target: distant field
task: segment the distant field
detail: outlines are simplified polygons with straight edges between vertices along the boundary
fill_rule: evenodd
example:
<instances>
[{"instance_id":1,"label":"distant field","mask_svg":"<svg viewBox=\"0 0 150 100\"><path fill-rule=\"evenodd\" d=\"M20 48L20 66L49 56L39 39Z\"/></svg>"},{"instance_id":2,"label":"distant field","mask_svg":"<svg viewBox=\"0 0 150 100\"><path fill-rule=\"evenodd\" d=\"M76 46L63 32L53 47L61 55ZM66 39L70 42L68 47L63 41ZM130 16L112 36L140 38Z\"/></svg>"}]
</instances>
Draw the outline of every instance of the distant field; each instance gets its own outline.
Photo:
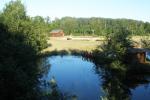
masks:
<instances>
[{"instance_id":1,"label":"distant field","mask_svg":"<svg viewBox=\"0 0 150 100\"><path fill-rule=\"evenodd\" d=\"M49 36L48 43L52 45L50 46L44 50L42 51L47 52L48 50L48 52L56 50L80 50L87 51L91 51L97 48L97 46L101 45L105 39L106 38L102 36L100 37L84 36L73 36L72 38L71 36L71 40L67 40L67 38L70 38L70 37L68 36L64 36L66 37L61 37L55 38L57 37L53 38L55 37L51 38L53 37L50 38ZM130 39L137 42L140 42L141 39L147 39L149 38L150 40L150 37L146 36L134 36Z\"/></svg>"},{"instance_id":2,"label":"distant field","mask_svg":"<svg viewBox=\"0 0 150 100\"><path fill-rule=\"evenodd\" d=\"M49 38L48 43L52 45L44 50L44 51L48 51L59 50L57 51L62 50L77 50L90 51L96 49L96 47L102 43L101 41L95 41L94 38L91 38L91 40L89 40L89 36L88 38L85 39L85 37L83 40L78 38L70 40L68 40L65 38Z\"/></svg>"}]
</instances>

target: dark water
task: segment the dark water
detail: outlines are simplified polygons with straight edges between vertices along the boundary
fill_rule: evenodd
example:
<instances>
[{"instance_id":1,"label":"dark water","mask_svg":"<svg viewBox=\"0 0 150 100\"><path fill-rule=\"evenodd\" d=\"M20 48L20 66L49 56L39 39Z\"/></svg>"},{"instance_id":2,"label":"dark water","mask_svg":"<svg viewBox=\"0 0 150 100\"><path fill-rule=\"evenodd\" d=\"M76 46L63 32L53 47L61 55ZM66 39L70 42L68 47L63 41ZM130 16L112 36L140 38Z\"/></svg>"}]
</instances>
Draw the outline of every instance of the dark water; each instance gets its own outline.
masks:
<instances>
[{"instance_id":1,"label":"dark water","mask_svg":"<svg viewBox=\"0 0 150 100\"><path fill-rule=\"evenodd\" d=\"M82 58L83 57L71 56L53 56L47 58L46 61L48 63L52 66L46 71L48 72L44 74L43 79L44 79L48 82L52 80L53 78L56 82L58 88L61 93L65 95L75 95L77 98L77 100L100 100L101 98L105 98L117 100L126 100L130 99L135 100L150 100L150 87L149 80L150 80L149 76L145 77L146 76L139 76L145 78L141 80L141 78L137 78L138 76L135 79L135 81L133 80L134 78L129 78L128 80L129 75L124 78L121 77L123 76L117 76L106 70L104 70L95 66L95 64Z\"/></svg>"}]
</instances>

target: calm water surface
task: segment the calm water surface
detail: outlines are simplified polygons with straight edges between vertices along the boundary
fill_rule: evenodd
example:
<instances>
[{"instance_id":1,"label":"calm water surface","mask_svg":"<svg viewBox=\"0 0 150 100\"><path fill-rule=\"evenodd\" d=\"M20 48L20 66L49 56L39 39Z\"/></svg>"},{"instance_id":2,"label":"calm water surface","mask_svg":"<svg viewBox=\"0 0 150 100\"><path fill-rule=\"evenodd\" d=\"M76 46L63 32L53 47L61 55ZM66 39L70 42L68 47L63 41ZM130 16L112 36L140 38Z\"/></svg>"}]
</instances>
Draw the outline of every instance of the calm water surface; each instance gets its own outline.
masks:
<instances>
[{"instance_id":1,"label":"calm water surface","mask_svg":"<svg viewBox=\"0 0 150 100\"><path fill-rule=\"evenodd\" d=\"M64 94L75 95L77 96L78 100L100 100L101 96L106 97L113 96L111 95L118 97L116 96L124 95L128 98L134 100L150 100L150 84L147 82L143 84L134 84L134 88L125 84L120 82L121 81L118 82L118 79L113 79L105 78L104 72L102 72L100 68L96 68L95 64L89 61L85 60L81 57L73 56L51 56L53 57L49 57L45 60L52 66L48 69L48 72L44 74L43 79L46 79L44 80L49 81L54 78L60 91ZM115 86L119 83L119 84L122 87ZM113 83L114 86L112 86ZM115 81L116 80L117 80L117 82ZM125 86L125 90L124 88ZM123 94L122 92L123 90Z\"/></svg>"}]
</instances>

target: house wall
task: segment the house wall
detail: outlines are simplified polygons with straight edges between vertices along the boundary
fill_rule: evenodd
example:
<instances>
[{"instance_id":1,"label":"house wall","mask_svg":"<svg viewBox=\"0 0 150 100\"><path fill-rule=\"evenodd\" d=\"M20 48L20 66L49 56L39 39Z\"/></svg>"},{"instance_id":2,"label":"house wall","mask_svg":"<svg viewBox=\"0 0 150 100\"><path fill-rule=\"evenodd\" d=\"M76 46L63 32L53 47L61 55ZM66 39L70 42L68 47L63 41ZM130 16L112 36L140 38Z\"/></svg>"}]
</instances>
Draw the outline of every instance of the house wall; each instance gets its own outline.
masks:
<instances>
[{"instance_id":1,"label":"house wall","mask_svg":"<svg viewBox=\"0 0 150 100\"><path fill-rule=\"evenodd\" d=\"M50 36L53 37L63 37L64 36L64 32L60 32L58 33L50 33Z\"/></svg>"}]
</instances>

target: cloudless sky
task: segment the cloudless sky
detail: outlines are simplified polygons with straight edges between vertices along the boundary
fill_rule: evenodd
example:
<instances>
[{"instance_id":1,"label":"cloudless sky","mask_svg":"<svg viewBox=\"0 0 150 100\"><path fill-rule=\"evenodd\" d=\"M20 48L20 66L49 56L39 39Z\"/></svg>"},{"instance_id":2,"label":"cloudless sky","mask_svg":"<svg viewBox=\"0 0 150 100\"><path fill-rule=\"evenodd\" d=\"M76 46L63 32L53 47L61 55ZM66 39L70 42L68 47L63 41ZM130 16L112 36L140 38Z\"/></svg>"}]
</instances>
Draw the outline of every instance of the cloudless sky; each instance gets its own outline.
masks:
<instances>
[{"instance_id":1,"label":"cloudless sky","mask_svg":"<svg viewBox=\"0 0 150 100\"><path fill-rule=\"evenodd\" d=\"M27 12L28 15L33 16L39 15L44 17L49 16L53 19L53 18L57 17L60 18L65 16L78 17L96 17L115 18L123 18L139 20L146 21L150 22L150 0L23 0L21 1L25 4ZM0 0L0 9L1 11L5 4L12 0Z\"/></svg>"}]
</instances>

